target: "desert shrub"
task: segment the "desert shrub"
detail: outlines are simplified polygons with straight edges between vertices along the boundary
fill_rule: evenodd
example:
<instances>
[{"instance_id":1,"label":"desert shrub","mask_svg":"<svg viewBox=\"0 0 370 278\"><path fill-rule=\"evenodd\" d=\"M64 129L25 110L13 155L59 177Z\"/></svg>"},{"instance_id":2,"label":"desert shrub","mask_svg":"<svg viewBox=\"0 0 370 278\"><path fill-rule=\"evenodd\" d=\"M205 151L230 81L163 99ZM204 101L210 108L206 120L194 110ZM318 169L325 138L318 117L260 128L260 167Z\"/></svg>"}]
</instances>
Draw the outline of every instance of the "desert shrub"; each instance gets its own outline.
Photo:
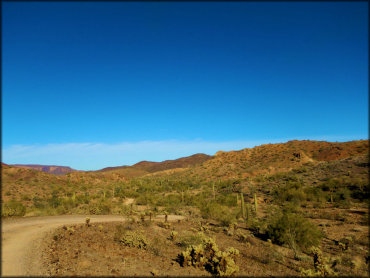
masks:
<instances>
[{"instance_id":1,"label":"desert shrub","mask_svg":"<svg viewBox=\"0 0 370 278\"><path fill-rule=\"evenodd\" d=\"M126 246L133 247L141 249L146 249L148 245L148 242L145 236L140 233L136 231L125 230L122 226L117 226L117 230L114 236L114 240L119 242Z\"/></svg>"},{"instance_id":2,"label":"desert shrub","mask_svg":"<svg viewBox=\"0 0 370 278\"><path fill-rule=\"evenodd\" d=\"M239 255L239 250L230 247L227 251L220 251L214 239L205 239L202 244L195 246L191 246L189 247L178 255L177 260L181 266L191 266L199 268L203 268L212 274L219 276L230 276L236 273L239 269L235 262L235 257Z\"/></svg>"},{"instance_id":3,"label":"desert shrub","mask_svg":"<svg viewBox=\"0 0 370 278\"><path fill-rule=\"evenodd\" d=\"M171 229L171 224L167 222L159 222L157 225L162 228L167 229Z\"/></svg>"},{"instance_id":4,"label":"desert shrub","mask_svg":"<svg viewBox=\"0 0 370 278\"><path fill-rule=\"evenodd\" d=\"M271 218L267 227L267 233L268 237L272 239L272 241L278 244L286 244L296 253L297 249L300 248L306 250L312 246L317 246L319 243L322 237L321 231L313 224L307 220L299 214L293 213L279 213Z\"/></svg>"},{"instance_id":5,"label":"desert shrub","mask_svg":"<svg viewBox=\"0 0 370 278\"><path fill-rule=\"evenodd\" d=\"M100 201L94 203L90 203L88 207L89 213L92 214L98 215L101 214L108 214L111 212L112 206L108 201L104 201L100 200Z\"/></svg>"},{"instance_id":6,"label":"desert shrub","mask_svg":"<svg viewBox=\"0 0 370 278\"><path fill-rule=\"evenodd\" d=\"M61 205L64 209L68 211L69 210L70 210L75 207L75 204L71 198L66 198L62 200L61 201Z\"/></svg>"},{"instance_id":7,"label":"desert shrub","mask_svg":"<svg viewBox=\"0 0 370 278\"><path fill-rule=\"evenodd\" d=\"M128 217L132 215L132 211L130 206L123 204L122 204L120 208L120 214L122 214L124 216Z\"/></svg>"},{"instance_id":8,"label":"desert shrub","mask_svg":"<svg viewBox=\"0 0 370 278\"><path fill-rule=\"evenodd\" d=\"M312 186L304 188L304 191L306 195L306 200L308 201L312 201L324 203L326 201L327 197L327 195L321 188L317 187L310 187Z\"/></svg>"},{"instance_id":9,"label":"desert shrub","mask_svg":"<svg viewBox=\"0 0 370 278\"><path fill-rule=\"evenodd\" d=\"M178 243L177 243L180 247L184 247L186 248L192 245L198 245L201 243L204 236L202 233L194 234L189 232L185 232L184 234L178 237Z\"/></svg>"},{"instance_id":10,"label":"desert shrub","mask_svg":"<svg viewBox=\"0 0 370 278\"><path fill-rule=\"evenodd\" d=\"M61 199L55 194L53 194L51 198L47 199L48 205L53 208L56 208L61 205Z\"/></svg>"},{"instance_id":11,"label":"desert shrub","mask_svg":"<svg viewBox=\"0 0 370 278\"><path fill-rule=\"evenodd\" d=\"M88 194L83 194L85 195L80 194L82 195L77 195L76 198L76 203L79 204L89 204L90 198ZM88 193L87 191L86 193Z\"/></svg>"},{"instance_id":12,"label":"desert shrub","mask_svg":"<svg viewBox=\"0 0 370 278\"><path fill-rule=\"evenodd\" d=\"M334 201L337 202L349 200L351 199L351 191L347 188L340 188L340 189L336 191L334 197Z\"/></svg>"},{"instance_id":13,"label":"desert shrub","mask_svg":"<svg viewBox=\"0 0 370 278\"><path fill-rule=\"evenodd\" d=\"M23 204L19 202L14 200L11 200L11 201L4 204L3 203L2 210L2 215L3 217L16 216L24 216L26 212L26 207L22 205Z\"/></svg>"},{"instance_id":14,"label":"desert shrub","mask_svg":"<svg viewBox=\"0 0 370 278\"><path fill-rule=\"evenodd\" d=\"M31 199L29 195L25 194L23 195L22 195L21 199L24 201L30 201Z\"/></svg>"},{"instance_id":15,"label":"desert shrub","mask_svg":"<svg viewBox=\"0 0 370 278\"><path fill-rule=\"evenodd\" d=\"M369 198L369 185L368 180L362 180L357 178L352 180L348 183L348 187L351 191L351 196L353 199L357 199L361 201L368 200Z\"/></svg>"},{"instance_id":16,"label":"desert shrub","mask_svg":"<svg viewBox=\"0 0 370 278\"><path fill-rule=\"evenodd\" d=\"M166 250L166 243L159 237L154 237L151 241L151 243L149 247L148 246L148 250L152 252L154 255L158 256L162 256L163 252Z\"/></svg>"},{"instance_id":17,"label":"desert shrub","mask_svg":"<svg viewBox=\"0 0 370 278\"><path fill-rule=\"evenodd\" d=\"M247 245L256 245L257 241L253 234L247 233L241 232L243 231L238 230L236 233L237 240L243 243L247 243Z\"/></svg>"},{"instance_id":18,"label":"desert shrub","mask_svg":"<svg viewBox=\"0 0 370 278\"><path fill-rule=\"evenodd\" d=\"M222 205L224 205L230 207L234 207L236 203L235 196L236 195L228 194L226 195L220 194L216 196L216 202Z\"/></svg>"},{"instance_id":19,"label":"desert shrub","mask_svg":"<svg viewBox=\"0 0 370 278\"><path fill-rule=\"evenodd\" d=\"M238 214L229 208L218 204L214 202L208 202L199 206L199 208L201 212L202 217L206 219L213 219L220 222L222 226L228 226L236 220L236 214Z\"/></svg>"},{"instance_id":20,"label":"desert shrub","mask_svg":"<svg viewBox=\"0 0 370 278\"><path fill-rule=\"evenodd\" d=\"M302 183L298 181L289 181L283 186L279 186L275 187L273 193L272 193L275 200L279 202L292 202L298 204L301 202L306 200L307 198L306 194L302 187Z\"/></svg>"}]
</instances>

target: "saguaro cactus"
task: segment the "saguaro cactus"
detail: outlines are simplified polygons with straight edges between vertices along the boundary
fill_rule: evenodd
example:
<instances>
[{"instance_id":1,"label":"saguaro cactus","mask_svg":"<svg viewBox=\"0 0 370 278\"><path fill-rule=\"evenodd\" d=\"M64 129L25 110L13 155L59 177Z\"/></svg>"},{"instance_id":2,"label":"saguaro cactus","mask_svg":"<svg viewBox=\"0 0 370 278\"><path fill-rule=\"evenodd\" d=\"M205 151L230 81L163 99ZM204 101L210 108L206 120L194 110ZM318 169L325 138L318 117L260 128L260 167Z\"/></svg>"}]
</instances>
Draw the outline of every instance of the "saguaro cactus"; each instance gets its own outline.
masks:
<instances>
[{"instance_id":1,"label":"saguaro cactus","mask_svg":"<svg viewBox=\"0 0 370 278\"><path fill-rule=\"evenodd\" d=\"M240 193L241 202L241 206L242 216L244 220L246 216L245 215L245 207L243 193Z\"/></svg>"},{"instance_id":2,"label":"saguaro cactus","mask_svg":"<svg viewBox=\"0 0 370 278\"><path fill-rule=\"evenodd\" d=\"M255 212L257 216L258 211L258 207L256 193L254 195L254 200Z\"/></svg>"},{"instance_id":3,"label":"saguaro cactus","mask_svg":"<svg viewBox=\"0 0 370 278\"><path fill-rule=\"evenodd\" d=\"M76 200L76 196L75 191L72 196L72 200L74 204Z\"/></svg>"},{"instance_id":4,"label":"saguaro cactus","mask_svg":"<svg viewBox=\"0 0 370 278\"><path fill-rule=\"evenodd\" d=\"M213 182L212 186L213 194L213 198L214 200L216 196L215 191L215 186Z\"/></svg>"},{"instance_id":5,"label":"saguaro cactus","mask_svg":"<svg viewBox=\"0 0 370 278\"><path fill-rule=\"evenodd\" d=\"M250 203L246 202L246 217L247 223L250 219L250 211L249 204Z\"/></svg>"}]
</instances>

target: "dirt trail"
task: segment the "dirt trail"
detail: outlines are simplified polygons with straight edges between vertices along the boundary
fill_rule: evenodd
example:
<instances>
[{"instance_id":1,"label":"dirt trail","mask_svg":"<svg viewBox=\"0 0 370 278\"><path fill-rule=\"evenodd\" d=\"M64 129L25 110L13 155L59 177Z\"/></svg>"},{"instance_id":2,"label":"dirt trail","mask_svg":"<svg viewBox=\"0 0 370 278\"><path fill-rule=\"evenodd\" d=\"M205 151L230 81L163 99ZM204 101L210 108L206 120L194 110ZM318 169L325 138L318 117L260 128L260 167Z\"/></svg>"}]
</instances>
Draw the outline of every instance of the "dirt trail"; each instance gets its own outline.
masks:
<instances>
[{"instance_id":1,"label":"dirt trail","mask_svg":"<svg viewBox=\"0 0 370 278\"><path fill-rule=\"evenodd\" d=\"M86 217L90 217L91 223L98 222L104 222L125 221L124 216L112 215L65 215L61 216L55 216L35 217L11 219L2 220L2 251L1 276L48 276L42 264L41 255L41 245L44 238L49 231L63 225L80 224L84 223ZM169 215L168 220L173 221L184 218L180 216ZM159 219L165 216L158 216Z\"/></svg>"}]
</instances>

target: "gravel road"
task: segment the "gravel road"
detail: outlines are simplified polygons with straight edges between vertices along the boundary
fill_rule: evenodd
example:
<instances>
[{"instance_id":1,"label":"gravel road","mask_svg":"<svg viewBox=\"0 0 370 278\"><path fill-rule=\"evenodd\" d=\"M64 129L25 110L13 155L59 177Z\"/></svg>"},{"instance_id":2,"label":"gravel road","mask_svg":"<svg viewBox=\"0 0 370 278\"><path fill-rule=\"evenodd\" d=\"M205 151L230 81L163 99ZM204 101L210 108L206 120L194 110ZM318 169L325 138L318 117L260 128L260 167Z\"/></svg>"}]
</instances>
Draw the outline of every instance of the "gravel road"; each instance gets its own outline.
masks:
<instances>
[{"instance_id":1,"label":"gravel road","mask_svg":"<svg viewBox=\"0 0 370 278\"><path fill-rule=\"evenodd\" d=\"M28 217L23 218L5 219L2 220L2 259L1 276L48 276L43 266L41 256L41 250L42 242L48 232L63 225L80 224L85 223L85 218L90 216L91 223L98 222L104 222L125 221L124 216L112 215L64 215L60 216ZM169 215L167 220L172 221L184 218L181 216ZM164 216L157 216L158 219L164 218Z\"/></svg>"}]
</instances>

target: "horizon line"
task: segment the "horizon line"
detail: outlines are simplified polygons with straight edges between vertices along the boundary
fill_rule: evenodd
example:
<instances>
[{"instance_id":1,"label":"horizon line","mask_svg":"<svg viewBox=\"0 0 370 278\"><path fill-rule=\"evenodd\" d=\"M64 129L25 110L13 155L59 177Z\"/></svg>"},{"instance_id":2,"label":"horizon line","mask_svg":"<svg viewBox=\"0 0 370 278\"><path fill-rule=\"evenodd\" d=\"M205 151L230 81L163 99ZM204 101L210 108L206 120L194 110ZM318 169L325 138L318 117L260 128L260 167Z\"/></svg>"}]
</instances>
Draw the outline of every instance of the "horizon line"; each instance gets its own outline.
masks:
<instances>
[{"instance_id":1,"label":"horizon line","mask_svg":"<svg viewBox=\"0 0 370 278\"><path fill-rule=\"evenodd\" d=\"M2 149L3 157L2 162L9 165L31 165L46 166L69 167L78 171L96 171L111 167L115 167L132 166L142 161L155 162L162 162L168 160L173 160L198 154L204 154L213 156L219 151L238 151L263 145L272 144L286 143L290 141L320 141L338 143L354 141L368 140L368 138L364 139L358 139L364 136L309 136L310 140L306 137L301 137L280 139L240 140L215 142L213 141L206 141L199 139L183 141L174 139L168 140L160 140L156 141L148 140L133 142L107 143L64 143L32 144L28 145L22 144L11 145ZM91 163L89 168L87 164L95 161L95 168ZM123 159L117 158L119 154L124 155ZM99 164L99 159L106 161ZM85 166L81 167L85 159ZM10 161L8 164L3 161ZM162 155L167 152L166 156Z\"/></svg>"}]
</instances>

